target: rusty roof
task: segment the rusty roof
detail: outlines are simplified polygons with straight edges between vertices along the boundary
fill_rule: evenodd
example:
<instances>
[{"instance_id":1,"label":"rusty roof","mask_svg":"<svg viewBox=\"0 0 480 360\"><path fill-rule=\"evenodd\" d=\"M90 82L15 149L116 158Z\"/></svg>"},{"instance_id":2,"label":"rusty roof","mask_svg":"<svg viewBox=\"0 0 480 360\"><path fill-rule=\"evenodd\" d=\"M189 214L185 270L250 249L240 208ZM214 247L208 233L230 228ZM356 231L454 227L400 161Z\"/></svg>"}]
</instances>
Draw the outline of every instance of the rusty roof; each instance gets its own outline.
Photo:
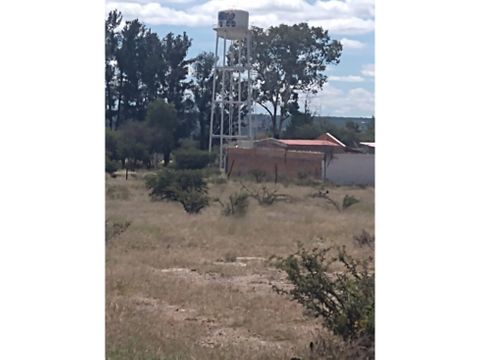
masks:
<instances>
[{"instance_id":1,"label":"rusty roof","mask_svg":"<svg viewBox=\"0 0 480 360\"><path fill-rule=\"evenodd\" d=\"M325 146L340 147L340 145L332 141L326 140L321 140L317 139L313 140L291 139L280 139L278 141L287 145L291 145L310 146Z\"/></svg>"}]
</instances>

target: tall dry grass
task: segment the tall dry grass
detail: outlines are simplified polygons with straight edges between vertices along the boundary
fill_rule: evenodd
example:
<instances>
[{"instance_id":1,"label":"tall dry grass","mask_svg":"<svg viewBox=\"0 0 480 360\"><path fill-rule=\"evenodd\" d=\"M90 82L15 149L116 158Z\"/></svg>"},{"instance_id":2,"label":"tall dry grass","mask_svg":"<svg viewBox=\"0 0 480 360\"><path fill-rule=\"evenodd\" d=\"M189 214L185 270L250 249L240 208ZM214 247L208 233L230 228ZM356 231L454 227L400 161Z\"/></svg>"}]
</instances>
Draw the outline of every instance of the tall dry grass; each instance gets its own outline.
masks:
<instances>
[{"instance_id":1,"label":"tall dry grass","mask_svg":"<svg viewBox=\"0 0 480 360\"><path fill-rule=\"evenodd\" d=\"M149 198L140 174L135 178L107 178L106 201L106 212L109 223L131 223L126 230L108 240L106 255L106 309L107 359L287 359L305 352L309 342L324 331L320 322L304 315L301 307L272 291L271 285L285 282L284 274L269 264L269 258L294 253L300 241L307 247L337 245L345 245L350 253L359 258L373 255L372 247L357 245L352 236L366 230L369 234L374 232L374 188L329 187L331 197L341 202L345 194L354 195L360 202L340 213L324 200L307 196L315 190L307 186L278 185L281 192L289 195L291 200L264 207L251 200L245 217L222 217L220 204L215 203L197 215L186 214L180 204L168 202L152 202ZM231 181L225 184L210 184L210 196L224 198L241 188L239 182Z\"/></svg>"}]
</instances>

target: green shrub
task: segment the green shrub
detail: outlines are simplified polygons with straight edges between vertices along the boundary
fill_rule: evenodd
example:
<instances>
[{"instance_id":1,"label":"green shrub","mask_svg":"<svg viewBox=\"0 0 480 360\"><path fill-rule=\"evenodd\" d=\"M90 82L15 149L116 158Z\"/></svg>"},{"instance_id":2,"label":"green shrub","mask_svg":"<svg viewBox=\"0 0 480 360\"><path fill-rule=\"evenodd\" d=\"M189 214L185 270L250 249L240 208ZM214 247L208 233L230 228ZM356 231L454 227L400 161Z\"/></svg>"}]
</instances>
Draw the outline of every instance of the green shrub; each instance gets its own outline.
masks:
<instances>
[{"instance_id":1,"label":"green shrub","mask_svg":"<svg viewBox=\"0 0 480 360\"><path fill-rule=\"evenodd\" d=\"M199 191L189 190L185 191L179 192L178 197L178 201L182 204L185 211L190 214L194 214L198 213L205 207L209 206L209 200L207 195Z\"/></svg>"},{"instance_id":2,"label":"green shrub","mask_svg":"<svg viewBox=\"0 0 480 360\"><path fill-rule=\"evenodd\" d=\"M285 271L293 285L292 289L286 290L274 287L277 292L288 295L301 304L315 317L321 317L326 327L336 335L341 336L346 342L361 339L372 347L374 342L374 271L369 269L373 259L360 262L347 255L344 248L338 249L337 255L331 255L332 248L320 249L316 248L309 252L301 246L296 253L285 258L280 258L276 266ZM330 268L333 263L341 264L345 269L341 272L331 272Z\"/></svg>"},{"instance_id":3,"label":"green shrub","mask_svg":"<svg viewBox=\"0 0 480 360\"><path fill-rule=\"evenodd\" d=\"M248 194L243 192L238 193L234 193L230 195L227 203L225 204L218 199L217 200L223 207L222 213L226 216L245 216L249 204L248 201Z\"/></svg>"},{"instance_id":4,"label":"green shrub","mask_svg":"<svg viewBox=\"0 0 480 360\"><path fill-rule=\"evenodd\" d=\"M343 200L342 206L342 210L344 210L349 207L359 202L360 201L353 196L349 195L345 195L344 199Z\"/></svg>"},{"instance_id":5,"label":"green shrub","mask_svg":"<svg viewBox=\"0 0 480 360\"><path fill-rule=\"evenodd\" d=\"M145 177L146 186L151 190L149 194L153 200L167 200L180 202L188 213L197 213L209 203L207 194L208 192L207 184L203 177L203 173L199 170L175 170L165 169L153 175L149 175Z\"/></svg>"},{"instance_id":6,"label":"green shrub","mask_svg":"<svg viewBox=\"0 0 480 360\"><path fill-rule=\"evenodd\" d=\"M120 168L120 163L117 161L111 159L110 157L106 156L105 164L105 168L106 172L112 176L113 176L116 171Z\"/></svg>"},{"instance_id":7,"label":"green shrub","mask_svg":"<svg viewBox=\"0 0 480 360\"><path fill-rule=\"evenodd\" d=\"M213 161L213 154L211 154L207 151L205 151L193 148L180 148L174 152L175 165L176 169L202 169L206 167L210 163Z\"/></svg>"},{"instance_id":8,"label":"green shrub","mask_svg":"<svg viewBox=\"0 0 480 360\"><path fill-rule=\"evenodd\" d=\"M197 170L178 170L164 169L154 175L150 175L145 178L146 182L146 186L150 189L150 196L155 199L165 199L175 201L179 201L179 194L183 192L198 192L206 194L207 192L207 184L204 179L201 171Z\"/></svg>"}]
</instances>

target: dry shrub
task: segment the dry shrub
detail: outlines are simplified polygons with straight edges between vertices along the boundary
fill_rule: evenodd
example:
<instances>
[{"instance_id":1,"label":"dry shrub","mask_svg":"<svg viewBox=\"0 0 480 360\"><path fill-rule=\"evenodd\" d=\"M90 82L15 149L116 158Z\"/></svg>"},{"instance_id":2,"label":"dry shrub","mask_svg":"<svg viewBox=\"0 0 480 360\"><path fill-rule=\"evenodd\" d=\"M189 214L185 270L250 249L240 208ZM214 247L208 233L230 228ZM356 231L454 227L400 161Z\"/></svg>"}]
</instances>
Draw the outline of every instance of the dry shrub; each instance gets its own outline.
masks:
<instances>
[{"instance_id":1,"label":"dry shrub","mask_svg":"<svg viewBox=\"0 0 480 360\"><path fill-rule=\"evenodd\" d=\"M373 360L375 357L375 353L373 344L367 340L361 338L361 339L346 341L337 336L327 334L318 337L315 341L310 342L309 347L310 352L306 359L311 360L315 360L319 359L326 360Z\"/></svg>"},{"instance_id":2,"label":"dry shrub","mask_svg":"<svg viewBox=\"0 0 480 360\"><path fill-rule=\"evenodd\" d=\"M219 202L223 209L222 210L223 215L228 216L244 216L246 213L249 204L248 201L249 194L242 192L238 192L240 193L235 192L229 196L228 201L224 203L220 199L216 199L217 202Z\"/></svg>"},{"instance_id":3,"label":"dry shrub","mask_svg":"<svg viewBox=\"0 0 480 360\"><path fill-rule=\"evenodd\" d=\"M329 195L329 190L325 190L322 186L320 189L310 195L311 197L318 198L322 198L335 207L338 212L341 212L345 210L351 206L359 202L359 200L353 196L347 194L344 197L341 205Z\"/></svg>"},{"instance_id":4,"label":"dry shrub","mask_svg":"<svg viewBox=\"0 0 480 360\"><path fill-rule=\"evenodd\" d=\"M361 247L366 246L370 246L368 247L374 248L375 239L374 235L372 235L363 229L360 234L356 235L354 235L353 239L356 244Z\"/></svg>"},{"instance_id":5,"label":"dry shrub","mask_svg":"<svg viewBox=\"0 0 480 360\"><path fill-rule=\"evenodd\" d=\"M252 169L254 170L249 171L249 175L257 182L255 183L260 183L265 181L267 177L267 175L265 171L257 169Z\"/></svg>"},{"instance_id":6,"label":"dry shrub","mask_svg":"<svg viewBox=\"0 0 480 360\"><path fill-rule=\"evenodd\" d=\"M268 206L273 204L279 201L285 201L290 199L290 195L279 193L277 188L271 188L266 185L263 185L259 187L247 187L245 184L241 183L242 188L248 195L257 200L260 205L264 206Z\"/></svg>"},{"instance_id":7,"label":"dry shrub","mask_svg":"<svg viewBox=\"0 0 480 360\"><path fill-rule=\"evenodd\" d=\"M105 229L106 233L105 236L106 242L115 237L126 231L129 226L131 225L131 221L116 222L112 222L108 220L107 220L105 225Z\"/></svg>"}]
</instances>

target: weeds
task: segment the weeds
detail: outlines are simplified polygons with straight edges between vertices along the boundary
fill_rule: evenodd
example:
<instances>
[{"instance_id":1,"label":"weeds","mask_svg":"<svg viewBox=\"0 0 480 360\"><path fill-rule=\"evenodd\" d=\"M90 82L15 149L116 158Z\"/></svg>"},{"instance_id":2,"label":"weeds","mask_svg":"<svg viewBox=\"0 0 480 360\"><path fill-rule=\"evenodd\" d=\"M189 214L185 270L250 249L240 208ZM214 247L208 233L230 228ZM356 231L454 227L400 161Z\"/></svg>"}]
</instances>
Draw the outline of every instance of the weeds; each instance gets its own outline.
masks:
<instances>
[{"instance_id":1,"label":"weeds","mask_svg":"<svg viewBox=\"0 0 480 360\"><path fill-rule=\"evenodd\" d=\"M236 262L237 258L236 254L232 252L227 252L224 256L224 261L227 262Z\"/></svg>"},{"instance_id":2,"label":"weeds","mask_svg":"<svg viewBox=\"0 0 480 360\"><path fill-rule=\"evenodd\" d=\"M290 195L278 193L278 189L274 188L275 189L270 189L267 185L263 185L258 188L249 188L242 183L241 182L242 189L244 189L248 195L257 200L260 205L264 206L268 206L273 204L278 201L285 201L291 198L288 196Z\"/></svg>"},{"instance_id":3,"label":"weeds","mask_svg":"<svg viewBox=\"0 0 480 360\"><path fill-rule=\"evenodd\" d=\"M366 245L372 248L374 248L375 239L374 235L369 234L367 231L363 230L362 231L359 235L354 235L353 239L355 243L361 247L365 246Z\"/></svg>"},{"instance_id":4,"label":"weeds","mask_svg":"<svg viewBox=\"0 0 480 360\"><path fill-rule=\"evenodd\" d=\"M360 201L353 196L349 195L348 194L344 196L343 201L341 207L340 204L329 195L329 190L324 190L323 186L321 189L311 194L310 196L314 198L322 198L335 207L338 212L341 212Z\"/></svg>"},{"instance_id":5,"label":"weeds","mask_svg":"<svg viewBox=\"0 0 480 360\"><path fill-rule=\"evenodd\" d=\"M106 242L126 231L129 226L131 225L131 221L117 222L110 222L108 219L105 223L105 236Z\"/></svg>"},{"instance_id":6,"label":"weeds","mask_svg":"<svg viewBox=\"0 0 480 360\"><path fill-rule=\"evenodd\" d=\"M249 204L248 199L249 195L245 192L235 193L229 195L228 201L224 204L220 199L216 199L217 203L218 201L222 207L222 213L226 216L244 216L246 213Z\"/></svg>"},{"instance_id":7,"label":"weeds","mask_svg":"<svg viewBox=\"0 0 480 360\"><path fill-rule=\"evenodd\" d=\"M130 192L127 186L125 185L109 185L108 187L107 185L106 197L110 199L116 200L117 199L124 200L128 200L130 197Z\"/></svg>"},{"instance_id":8,"label":"weeds","mask_svg":"<svg viewBox=\"0 0 480 360\"><path fill-rule=\"evenodd\" d=\"M214 176L209 178L209 182L216 185L222 185L227 183L228 182L227 178L220 176Z\"/></svg>"},{"instance_id":9,"label":"weeds","mask_svg":"<svg viewBox=\"0 0 480 360\"><path fill-rule=\"evenodd\" d=\"M342 208L342 210L344 210L353 205L359 202L360 201L353 196L347 194L343 199Z\"/></svg>"}]
</instances>

